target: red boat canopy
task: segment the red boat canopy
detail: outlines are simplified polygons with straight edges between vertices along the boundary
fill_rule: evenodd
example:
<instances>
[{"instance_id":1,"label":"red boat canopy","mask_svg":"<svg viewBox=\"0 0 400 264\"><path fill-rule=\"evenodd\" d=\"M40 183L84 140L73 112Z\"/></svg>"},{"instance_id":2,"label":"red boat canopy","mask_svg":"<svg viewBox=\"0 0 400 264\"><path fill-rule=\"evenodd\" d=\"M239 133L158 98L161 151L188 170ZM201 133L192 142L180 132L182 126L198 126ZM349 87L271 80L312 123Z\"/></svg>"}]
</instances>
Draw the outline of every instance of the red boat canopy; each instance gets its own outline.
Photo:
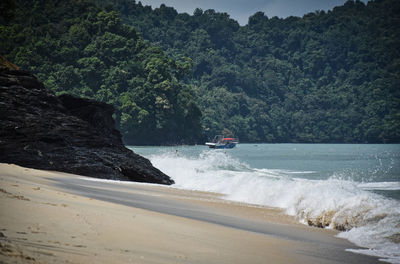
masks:
<instances>
[{"instance_id":1,"label":"red boat canopy","mask_svg":"<svg viewBox=\"0 0 400 264\"><path fill-rule=\"evenodd\" d=\"M224 138L223 140L229 141L230 140L236 140L233 138Z\"/></svg>"}]
</instances>

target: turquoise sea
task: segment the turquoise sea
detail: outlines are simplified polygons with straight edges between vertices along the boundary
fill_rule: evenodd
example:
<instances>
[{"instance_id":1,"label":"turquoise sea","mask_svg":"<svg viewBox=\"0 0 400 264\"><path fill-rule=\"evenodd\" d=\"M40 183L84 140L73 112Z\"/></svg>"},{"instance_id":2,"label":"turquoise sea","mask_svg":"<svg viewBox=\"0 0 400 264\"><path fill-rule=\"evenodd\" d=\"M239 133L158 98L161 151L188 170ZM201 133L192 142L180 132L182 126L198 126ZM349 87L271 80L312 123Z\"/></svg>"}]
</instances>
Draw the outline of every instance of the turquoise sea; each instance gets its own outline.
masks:
<instances>
[{"instance_id":1,"label":"turquoise sea","mask_svg":"<svg viewBox=\"0 0 400 264\"><path fill-rule=\"evenodd\" d=\"M128 146L133 151L150 159L155 166L175 180L177 188L223 193L225 199L263 206L282 208L288 215L293 215L302 223L322 226L341 230L338 236L347 239L367 250L349 249L358 253L376 255L391 263L400 263L400 144L377 145L371 144L239 144L235 149L215 150L202 146L151 147Z\"/></svg>"}]
</instances>

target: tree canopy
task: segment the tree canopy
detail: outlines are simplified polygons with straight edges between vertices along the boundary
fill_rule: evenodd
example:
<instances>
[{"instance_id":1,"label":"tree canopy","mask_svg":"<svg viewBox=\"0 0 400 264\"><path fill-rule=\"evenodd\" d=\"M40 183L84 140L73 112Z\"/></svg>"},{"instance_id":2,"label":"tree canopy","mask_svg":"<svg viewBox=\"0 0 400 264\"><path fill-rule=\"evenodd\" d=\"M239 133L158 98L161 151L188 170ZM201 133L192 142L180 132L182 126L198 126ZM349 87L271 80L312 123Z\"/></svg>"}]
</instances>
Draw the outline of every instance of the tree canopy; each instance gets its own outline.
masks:
<instances>
[{"instance_id":1,"label":"tree canopy","mask_svg":"<svg viewBox=\"0 0 400 264\"><path fill-rule=\"evenodd\" d=\"M127 143L134 144L158 144L195 143L203 138L201 123L202 114L197 105L191 85L181 82L192 62L187 56L173 60L158 47L151 45L138 34L133 27L122 24L118 12L108 8L100 9L92 1L82 0L61 1L51 0L36 0L34 1L17 1L11 22L3 20L0 26L0 49L8 59L21 67L33 71L46 86L57 94L68 93L113 104L116 109L115 119Z\"/></svg>"},{"instance_id":2,"label":"tree canopy","mask_svg":"<svg viewBox=\"0 0 400 264\"><path fill-rule=\"evenodd\" d=\"M131 0L96 0L101 5L110 4L120 12L122 21L135 27L142 36L174 57L186 56L193 60L192 75L184 80L194 86L198 103L203 114L203 125L209 136L228 129L243 141L260 142L400 142L400 58L399 54L400 40L400 0L377 0L366 3L351 0L331 11L318 11L299 17L290 17L283 19L276 17L270 18L260 11L249 18L247 25L241 26L227 14L208 10L196 9L193 14L179 14L173 8L163 5L154 9Z\"/></svg>"},{"instance_id":3,"label":"tree canopy","mask_svg":"<svg viewBox=\"0 0 400 264\"><path fill-rule=\"evenodd\" d=\"M371 143L400 142L400 0L374 0L367 3L350 0L331 11L316 11L300 17L270 18L260 11L252 15L245 26L241 26L227 14L197 8L192 15L177 12L174 8L163 5L154 9L134 0L80 0L62 1L50 0L18 1L6 0L0 10L3 18L0 25L1 51L7 58L22 67L32 71L58 94L69 93L112 103L117 109L115 119L127 142L137 144L202 143L204 132L209 138L222 132L233 134L245 142L366 142Z\"/></svg>"}]
</instances>

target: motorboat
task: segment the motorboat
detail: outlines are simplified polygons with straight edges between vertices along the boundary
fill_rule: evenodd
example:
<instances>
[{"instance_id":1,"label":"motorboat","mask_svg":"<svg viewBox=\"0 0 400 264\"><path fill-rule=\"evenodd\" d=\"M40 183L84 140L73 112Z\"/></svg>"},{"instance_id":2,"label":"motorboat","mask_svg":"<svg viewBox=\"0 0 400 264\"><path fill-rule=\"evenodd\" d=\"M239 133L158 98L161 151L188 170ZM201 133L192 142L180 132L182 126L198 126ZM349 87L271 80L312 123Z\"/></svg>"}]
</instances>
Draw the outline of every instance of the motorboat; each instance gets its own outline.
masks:
<instances>
[{"instance_id":1,"label":"motorboat","mask_svg":"<svg viewBox=\"0 0 400 264\"><path fill-rule=\"evenodd\" d=\"M205 145L206 145L210 148L217 149L230 149L235 147L239 142L238 138L226 137L225 137L221 135L216 135L212 141L213 142L206 142Z\"/></svg>"}]
</instances>

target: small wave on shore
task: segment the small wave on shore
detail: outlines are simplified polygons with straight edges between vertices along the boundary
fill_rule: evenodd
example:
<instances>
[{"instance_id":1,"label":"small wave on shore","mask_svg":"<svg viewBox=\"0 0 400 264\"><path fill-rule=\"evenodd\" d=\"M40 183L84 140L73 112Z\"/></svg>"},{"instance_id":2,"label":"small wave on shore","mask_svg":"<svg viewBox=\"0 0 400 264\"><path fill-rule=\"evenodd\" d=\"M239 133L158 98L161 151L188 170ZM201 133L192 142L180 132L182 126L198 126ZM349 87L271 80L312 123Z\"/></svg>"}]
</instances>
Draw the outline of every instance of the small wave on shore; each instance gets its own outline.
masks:
<instances>
[{"instance_id":1,"label":"small wave on shore","mask_svg":"<svg viewBox=\"0 0 400 264\"><path fill-rule=\"evenodd\" d=\"M400 200L387 198L372 191L377 190L399 190L399 182L383 182L365 183L341 179L333 175L329 178L317 180L297 177L303 175L317 173L313 171L300 171L262 168L253 168L245 162L237 159L222 151L210 151L206 150L197 155L177 155L174 151L155 154L148 156L153 164L176 181L175 187L186 189L223 193L226 199L264 206L283 208L286 213L295 217L304 224L321 227L332 228L342 231L338 236L347 239L359 246L367 248L369 250L352 250L358 253L376 255L391 263L400 263Z\"/></svg>"}]
</instances>

